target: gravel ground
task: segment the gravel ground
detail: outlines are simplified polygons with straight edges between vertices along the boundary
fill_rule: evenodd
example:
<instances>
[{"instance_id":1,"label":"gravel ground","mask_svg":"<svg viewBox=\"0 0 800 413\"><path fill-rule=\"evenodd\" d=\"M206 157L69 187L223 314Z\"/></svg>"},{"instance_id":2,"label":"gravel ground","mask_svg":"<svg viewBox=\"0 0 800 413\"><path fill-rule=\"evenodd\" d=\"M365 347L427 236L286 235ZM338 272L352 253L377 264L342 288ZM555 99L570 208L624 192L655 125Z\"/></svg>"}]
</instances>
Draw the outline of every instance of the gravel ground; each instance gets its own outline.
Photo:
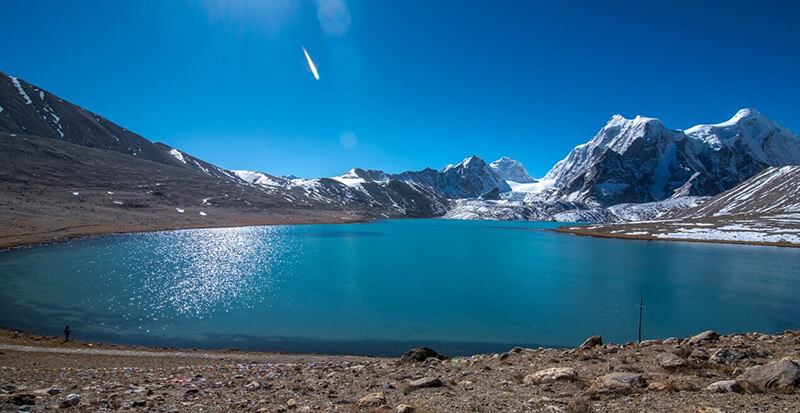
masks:
<instances>
[{"instance_id":1,"label":"gravel ground","mask_svg":"<svg viewBox=\"0 0 800 413\"><path fill-rule=\"evenodd\" d=\"M789 331L777 335L747 334L718 337L710 333L690 339L671 339L623 345L603 344L574 349L512 349L508 352L442 360L434 358L414 362L408 359L349 356L304 355L138 348L79 342L63 343L60 339L6 330L0 332L0 411L67 409L81 411L139 410L144 411L375 411L460 412L464 411L599 412L659 411L696 412L729 412L752 411L800 412L800 331ZM772 388L758 388L754 374L765 370ZM723 381L720 394L706 389L710 384ZM762 365L784 369L779 371L755 368Z\"/></svg>"}]
</instances>

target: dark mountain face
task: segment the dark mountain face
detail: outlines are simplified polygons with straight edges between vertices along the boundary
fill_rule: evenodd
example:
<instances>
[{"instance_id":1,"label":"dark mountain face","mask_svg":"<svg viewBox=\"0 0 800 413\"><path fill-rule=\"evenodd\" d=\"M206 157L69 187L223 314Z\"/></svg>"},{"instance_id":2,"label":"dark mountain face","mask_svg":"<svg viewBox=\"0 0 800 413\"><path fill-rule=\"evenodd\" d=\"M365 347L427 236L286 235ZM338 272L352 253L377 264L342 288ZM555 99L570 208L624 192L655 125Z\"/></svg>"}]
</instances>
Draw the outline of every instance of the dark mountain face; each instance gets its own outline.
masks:
<instances>
[{"instance_id":1,"label":"dark mountain face","mask_svg":"<svg viewBox=\"0 0 800 413\"><path fill-rule=\"evenodd\" d=\"M0 114L0 132L5 132L9 134L30 135L60 140L87 147L110 150L134 156L143 159L168 164L174 164L174 159L166 155L151 142L119 126L96 114L65 101L58 97L20 79L0 73L0 104L4 110Z\"/></svg>"}]
</instances>

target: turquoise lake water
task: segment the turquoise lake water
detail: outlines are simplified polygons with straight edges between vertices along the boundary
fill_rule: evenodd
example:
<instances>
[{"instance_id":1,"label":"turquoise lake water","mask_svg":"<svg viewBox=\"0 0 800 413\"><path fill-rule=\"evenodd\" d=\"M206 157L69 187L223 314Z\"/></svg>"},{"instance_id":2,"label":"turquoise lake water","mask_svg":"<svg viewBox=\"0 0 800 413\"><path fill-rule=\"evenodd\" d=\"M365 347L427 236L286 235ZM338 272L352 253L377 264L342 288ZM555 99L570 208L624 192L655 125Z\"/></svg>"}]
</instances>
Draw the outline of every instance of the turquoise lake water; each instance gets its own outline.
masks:
<instances>
[{"instance_id":1,"label":"turquoise lake water","mask_svg":"<svg viewBox=\"0 0 800 413\"><path fill-rule=\"evenodd\" d=\"M397 355L411 347L427 345L452 356L506 350L514 346L574 346L593 333L618 343L636 340L639 298L644 297L643 338L687 336L709 328L725 333L754 331L773 332L800 328L800 249L735 245L593 239L542 231L560 224L542 223L433 220L391 220L362 224L284 226L189 230L110 236L0 252L0 326L58 335L68 323L76 338L126 344L281 351Z\"/></svg>"}]
</instances>

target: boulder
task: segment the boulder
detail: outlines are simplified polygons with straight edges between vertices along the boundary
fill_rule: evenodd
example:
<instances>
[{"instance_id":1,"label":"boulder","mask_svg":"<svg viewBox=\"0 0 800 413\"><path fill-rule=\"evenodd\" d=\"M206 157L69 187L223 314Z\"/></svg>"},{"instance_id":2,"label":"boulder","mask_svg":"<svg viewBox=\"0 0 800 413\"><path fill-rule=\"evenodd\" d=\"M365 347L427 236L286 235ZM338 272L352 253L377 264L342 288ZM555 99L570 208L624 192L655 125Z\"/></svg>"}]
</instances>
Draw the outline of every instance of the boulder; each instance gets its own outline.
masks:
<instances>
[{"instance_id":1,"label":"boulder","mask_svg":"<svg viewBox=\"0 0 800 413\"><path fill-rule=\"evenodd\" d=\"M415 380L414 380L409 383L409 386L415 389L421 388L432 387L442 387L444 383L443 383L441 379L434 377L427 377Z\"/></svg>"},{"instance_id":2,"label":"boulder","mask_svg":"<svg viewBox=\"0 0 800 413\"><path fill-rule=\"evenodd\" d=\"M537 384L548 383L563 380L577 380L577 372L574 368L566 367L554 367L537 371L524 377L523 382L529 384Z\"/></svg>"},{"instance_id":3,"label":"boulder","mask_svg":"<svg viewBox=\"0 0 800 413\"><path fill-rule=\"evenodd\" d=\"M737 377L737 379L744 389L750 392L791 392L800 386L800 365L790 360L784 359L761 366L752 367L746 370L745 373Z\"/></svg>"},{"instance_id":4,"label":"boulder","mask_svg":"<svg viewBox=\"0 0 800 413\"><path fill-rule=\"evenodd\" d=\"M26 393L20 393L12 396L11 398L11 402L16 405L35 405L35 400L36 396L34 394Z\"/></svg>"},{"instance_id":5,"label":"boulder","mask_svg":"<svg viewBox=\"0 0 800 413\"><path fill-rule=\"evenodd\" d=\"M440 354L434 350L426 347L420 347L409 350L403 354L399 362L406 364L407 363L423 362L427 359L432 357L441 360L449 360L449 358L445 356Z\"/></svg>"},{"instance_id":6,"label":"boulder","mask_svg":"<svg viewBox=\"0 0 800 413\"><path fill-rule=\"evenodd\" d=\"M66 408L78 405L80 403L81 399L80 395L76 394L68 394L65 399L60 402L60 407L65 408Z\"/></svg>"},{"instance_id":7,"label":"boulder","mask_svg":"<svg viewBox=\"0 0 800 413\"><path fill-rule=\"evenodd\" d=\"M631 391L636 389L645 387L647 384L643 374L626 372L622 373L612 373L596 378L592 383L589 389L590 392L600 393L607 392L622 392Z\"/></svg>"},{"instance_id":8,"label":"boulder","mask_svg":"<svg viewBox=\"0 0 800 413\"><path fill-rule=\"evenodd\" d=\"M409 405L405 404L401 404L396 407L396 413L411 413L415 412L415 408Z\"/></svg>"},{"instance_id":9,"label":"boulder","mask_svg":"<svg viewBox=\"0 0 800 413\"><path fill-rule=\"evenodd\" d=\"M743 387L735 380L724 380L715 382L706 387L705 390L710 392L717 393L726 393L731 392L740 393L744 391Z\"/></svg>"},{"instance_id":10,"label":"boulder","mask_svg":"<svg viewBox=\"0 0 800 413\"><path fill-rule=\"evenodd\" d=\"M602 337L599 335L595 335L586 339L579 347L581 349L587 349L602 345L603 344Z\"/></svg>"},{"instance_id":11,"label":"boulder","mask_svg":"<svg viewBox=\"0 0 800 413\"><path fill-rule=\"evenodd\" d=\"M659 353L656 358L660 366L666 369L673 369L688 366L688 361L674 354L670 353Z\"/></svg>"},{"instance_id":12,"label":"boulder","mask_svg":"<svg viewBox=\"0 0 800 413\"><path fill-rule=\"evenodd\" d=\"M688 342L690 344L700 344L704 343L715 342L719 340L720 335L716 332L712 330L708 330L691 337Z\"/></svg>"},{"instance_id":13,"label":"boulder","mask_svg":"<svg viewBox=\"0 0 800 413\"><path fill-rule=\"evenodd\" d=\"M712 354L709 361L719 364L724 364L728 365L733 364L748 358L747 352L743 350L734 348L721 348Z\"/></svg>"},{"instance_id":14,"label":"boulder","mask_svg":"<svg viewBox=\"0 0 800 413\"><path fill-rule=\"evenodd\" d=\"M371 393L359 399L356 403L358 407L379 407L386 404L386 399L383 393Z\"/></svg>"}]
</instances>

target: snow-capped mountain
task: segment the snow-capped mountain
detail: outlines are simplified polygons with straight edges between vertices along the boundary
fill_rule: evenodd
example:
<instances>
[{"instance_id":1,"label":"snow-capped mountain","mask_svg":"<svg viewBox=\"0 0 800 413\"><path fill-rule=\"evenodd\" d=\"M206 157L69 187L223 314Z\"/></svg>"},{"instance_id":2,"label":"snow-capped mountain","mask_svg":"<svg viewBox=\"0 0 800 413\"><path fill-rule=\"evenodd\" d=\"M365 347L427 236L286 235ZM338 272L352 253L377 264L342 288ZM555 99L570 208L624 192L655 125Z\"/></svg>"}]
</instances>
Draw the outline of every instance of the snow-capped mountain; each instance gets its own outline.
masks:
<instances>
[{"instance_id":1,"label":"snow-capped mountain","mask_svg":"<svg viewBox=\"0 0 800 413\"><path fill-rule=\"evenodd\" d=\"M769 166L781 166L800 163L800 138L789 130L752 109L741 109L731 120L715 125L699 125L683 131L667 129L660 120L638 116L630 120L616 114L588 143L574 148L565 159L557 163L542 180L550 183L551 187L541 193L548 199L573 201L605 206L621 203L635 203L659 201L672 197L689 196L710 196L731 188Z\"/></svg>"},{"instance_id":2,"label":"snow-capped mountain","mask_svg":"<svg viewBox=\"0 0 800 413\"><path fill-rule=\"evenodd\" d=\"M489 167L494 170L497 175L504 181L510 181L520 183L532 183L537 181L530 176L528 172L522 164L522 163L514 159L504 156L497 160L490 163Z\"/></svg>"},{"instance_id":3,"label":"snow-capped mountain","mask_svg":"<svg viewBox=\"0 0 800 413\"><path fill-rule=\"evenodd\" d=\"M84 189L73 193L98 192L97 205L110 206L114 220L137 221L152 208L186 211L187 206L226 208L228 218L245 213L258 217L268 216L341 217L365 219L384 217L446 217L466 219L503 219L608 222L661 219L670 214L695 208L709 198L731 188L771 166L800 165L800 137L752 109L743 109L725 123L695 126L684 131L668 129L659 119L638 116L630 120L616 114L588 143L576 147L541 179L533 179L519 161L504 156L489 164L476 155L442 168L394 173L356 168L336 177L309 179L274 176L263 172L224 169L164 144L151 142L95 114L14 77L0 73L0 143L3 147L0 173L9 190L32 198L30 186L53 189L79 186ZM114 199L123 188L132 199ZM71 195L69 201L86 200L83 196ZM23 211L12 206L8 211Z\"/></svg>"}]
</instances>

